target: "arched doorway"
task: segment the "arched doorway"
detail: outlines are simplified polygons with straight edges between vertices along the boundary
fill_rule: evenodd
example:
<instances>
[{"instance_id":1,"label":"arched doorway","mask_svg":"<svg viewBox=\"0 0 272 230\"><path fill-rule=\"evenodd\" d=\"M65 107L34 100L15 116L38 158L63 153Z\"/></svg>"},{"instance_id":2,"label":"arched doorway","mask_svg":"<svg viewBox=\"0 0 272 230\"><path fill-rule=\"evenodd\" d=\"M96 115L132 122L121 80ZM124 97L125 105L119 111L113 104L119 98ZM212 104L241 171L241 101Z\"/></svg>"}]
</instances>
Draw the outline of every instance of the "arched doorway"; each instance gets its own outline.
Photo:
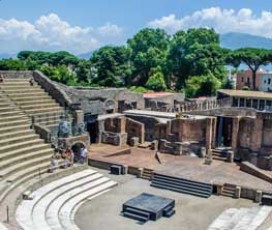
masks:
<instances>
[{"instance_id":1,"label":"arched doorway","mask_svg":"<svg viewBox=\"0 0 272 230\"><path fill-rule=\"evenodd\" d=\"M74 143L71 147L72 152L73 150L74 156L74 162L77 163L82 163L87 159L88 155L88 152L85 153L87 154L82 155L82 151L87 151L85 144L82 142L78 142ZM82 159L82 157L86 158L86 159ZM87 156L84 156L85 155Z\"/></svg>"}]
</instances>

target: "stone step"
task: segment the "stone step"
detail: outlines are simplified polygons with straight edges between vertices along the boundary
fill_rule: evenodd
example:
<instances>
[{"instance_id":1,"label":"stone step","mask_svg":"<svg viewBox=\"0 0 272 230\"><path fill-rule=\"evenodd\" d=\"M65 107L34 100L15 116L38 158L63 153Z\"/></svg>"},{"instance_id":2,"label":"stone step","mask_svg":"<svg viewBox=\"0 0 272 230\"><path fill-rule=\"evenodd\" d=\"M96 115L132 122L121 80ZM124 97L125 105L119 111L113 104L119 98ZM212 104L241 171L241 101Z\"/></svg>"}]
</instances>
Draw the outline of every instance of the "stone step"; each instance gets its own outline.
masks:
<instances>
[{"instance_id":1,"label":"stone step","mask_svg":"<svg viewBox=\"0 0 272 230\"><path fill-rule=\"evenodd\" d=\"M39 226L43 229L49 229L47 228L51 226L48 223L50 222L49 217L50 219L50 213L49 209L58 198L63 196L73 190L77 189L82 192L85 185L86 186L87 186L89 190L91 188L95 185L101 183L101 180L105 181L102 174L98 173L82 179L72 183L68 184L50 192L43 197L39 201L34 207L32 211L32 217L34 229L35 229ZM44 215L39 215L39 213L41 213ZM60 202L57 203L61 204ZM58 214L57 217L58 219Z\"/></svg>"},{"instance_id":2,"label":"stone step","mask_svg":"<svg viewBox=\"0 0 272 230\"><path fill-rule=\"evenodd\" d=\"M39 135L34 133L34 132L28 135L24 136L20 136L16 137L8 138L1 140L0 141L0 145L1 147L14 144L19 143L25 141L35 140L35 139L39 138Z\"/></svg>"},{"instance_id":3,"label":"stone step","mask_svg":"<svg viewBox=\"0 0 272 230\"><path fill-rule=\"evenodd\" d=\"M19 93L40 92L46 93L45 92L41 87L37 86L32 86L34 87L20 87L8 88L2 87L2 92L3 90L6 95L11 95L11 94L13 95Z\"/></svg>"},{"instance_id":4,"label":"stone step","mask_svg":"<svg viewBox=\"0 0 272 230\"><path fill-rule=\"evenodd\" d=\"M1 89L5 92L19 91L23 90L22 91L37 89L41 89L39 90L43 89L38 85L30 86L30 84L25 83L23 84L5 84L1 85Z\"/></svg>"},{"instance_id":5,"label":"stone step","mask_svg":"<svg viewBox=\"0 0 272 230\"><path fill-rule=\"evenodd\" d=\"M5 100L0 100L0 108L3 107L7 107L11 106L10 103Z\"/></svg>"},{"instance_id":6,"label":"stone step","mask_svg":"<svg viewBox=\"0 0 272 230\"><path fill-rule=\"evenodd\" d=\"M174 185L170 185L169 183L156 182L152 181L151 186L163 189L169 190L186 194L191 195L197 196L205 198L207 198L212 194L209 192L202 191L195 189L191 189L186 187L182 187Z\"/></svg>"},{"instance_id":7,"label":"stone step","mask_svg":"<svg viewBox=\"0 0 272 230\"><path fill-rule=\"evenodd\" d=\"M50 165L50 163L46 162L43 163L34 165L35 166L29 167L24 170L19 171L13 174L4 180L0 182L0 203L3 201L8 194L19 186L31 179L38 176L43 173L47 172L48 169ZM12 183L8 182L6 181L12 181Z\"/></svg>"},{"instance_id":8,"label":"stone step","mask_svg":"<svg viewBox=\"0 0 272 230\"><path fill-rule=\"evenodd\" d=\"M5 112L11 111L15 112L18 111L16 112L20 111L17 107L10 105L11 106L1 107L0 108L0 113Z\"/></svg>"},{"instance_id":9,"label":"stone step","mask_svg":"<svg viewBox=\"0 0 272 230\"><path fill-rule=\"evenodd\" d=\"M14 180L12 176L12 174L17 173L15 172L23 171L28 168L30 168L34 166L39 166L39 164L46 163L49 165L50 165L50 160L52 156L52 154L48 154L39 158L36 158L23 162L17 164L7 168L0 171L0 175L1 179L5 179L8 182L13 182ZM52 152L53 154L53 151Z\"/></svg>"},{"instance_id":10,"label":"stone step","mask_svg":"<svg viewBox=\"0 0 272 230\"><path fill-rule=\"evenodd\" d=\"M20 130L13 132L15 131L10 132L0 133L0 141L3 140L14 137L23 136L31 134L35 134L34 130L28 129L24 130ZM0 126L1 128L1 124Z\"/></svg>"},{"instance_id":11,"label":"stone step","mask_svg":"<svg viewBox=\"0 0 272 230\"><path fill-rule=\"evenodd\" d=\"M251 222L254 218L258 212L259 211L259 207L255 207L255 208L248 209L246 213L240 218L238 222L232 229L235 230L247 230L250 225Z\"/></svg>"},{"instance_id":12,"label":"stone step","mask_svg":"<svg viewBox=\"0 0 272 230\"><path fill-rule=\"evenodd\" d=\"M34 152L28 152L27 154L21 155L17 155L16 157L10 158L9 159L4 161L5 162L0 162L0 170L2 170L12 166L13 164L14 166L22 162L25 162L34 159L41 158L44 156L51 156L54 154L54 150L50 148L46 148L48 149L39 150Z\"/></svg>"},{"instance_id":13,"label":"stone step","mask_svg":"<svg viewBox=\"0 0 272 230\"><path fill-rule=\"evenodd\" d=\"M39 151L45 150L51 148L51 144L47 144L43 143L42 144L38 144L17 149L0 154L0 161L5 161L11 158L14 158L21 155L27 155L29 153Z\"/></svg>"},{"instance_id":14,"label":"stone step","mask_svg":"<svg viewBox=\"0 0 272 230\"><path fill-rule=\"evenodd\" d=\"M41 139L33 139L35 140L31 140L22 142L9 145L5 146L0 146L0 154L3 153L10 151L11 151L15 150L19 148L23 148L28 146L32 146L38 144L42 144L45 142Z\"/></svg>"},{"instance_id":15,"label":"stone step","mask_svg":"<svg viewBox=\"0 0 272 230\"><path fill-rule=\"evenodd\" d=\"M17 109L16 110L14 109L13 111L1 112L0 113L0 117L8 117L14 115L24 115L25 113L24 112Z\"/></svg>"},{"instance_id":16,"label":"stone step","mask_svg":"<svg viewBox=\"0 0 272 230\"><path fill-rule=\"evenodd\" d=\"M15 126L24 125L28 124L30 127L30 119L26 118L22 119L8 121L4 121L0 120L0 128L9 127ZM0 137L1 135L3 133L0 133Z\"/></svg>"},{"instance_id":17,"label":"stone step","mask_svg":"<svg viewBox=\"0 0 272 230\"><path fill-rule=\"evenodd\" d=\"M15 78L5 77L4 79L4 83L11 83L26 82L30 82L28 81L32 78L21 77Z\"/></svg>"},{"instance_id":18,"label":"stone step","mask_svg":"<svg viewBox=\"0 0 272 230\"><path fill-rule=\"evenodd\" d=\"M52 121L48 120L50 121L46 121L36 122L39 124L43 126L58 126L60 122L60 120L50 120Z\"/></svg>"},{"instance_id":19,"label":"stone step","mask_svg":"<svg viewBox=\"0 0 272 230\"><path fill-rule=\"evenodd\" d=\"M212 193L212 185L200 182L179 178L173 178L173 177L156 174L155 173L152 179L151 186L153 186L159 188L166 189L182 193L208 198Z\"/></svg>"},{"instance_id":20,"label":"stone step","mask_svg":"<svg viewBox=\"0 0 272 230\"><path fill-rule=\"evenodd\" d=\"M70 200L78 196L82 198L85 197L89 197L80 195L85 192L88 192L91 196L91 194L94 195L104 190L109 188L109 185L104 184L109 182L111 185L113 184L109 178L103 177L101 178L96 180L92 182L90 182L79 187L76 187L72 189L68 190L60 196L59 196L55 199L53 201L48 207L46 212L45 213L46 219L49 226L54 229L56 228L59 229L64 229L61 224L59 218L59 213L63 205ZM33 217L36 214L34 213Z\"/></svg>"},{"instance_id":21,"label":"stone step","mask_svg":"<svg viewBox=\"0 0 272 230\"><path fill-rule=\"evenodd\" d=\"M83 171L72 174L73 175L66 176L52 182L41 187L32 193L31 195L34 199L26 201L23 200L16 210L16 217L17 221L21 224L21 226L27 229L33 228L32 227L32 215L34 207L45 197L48 195L53 193L53 191L57 191L60 188L66 187L75 182L81 181L86 178L87 178L88 176L90 181L90 177L97 174L97 172L93 170L89 169Z\"/></svg>"},{"instance_id":22,"label":"stone step","mask_svg":"<svg viewBox=\"0 0 272 230\"><path fill-rule=\"evenodd\" d=\"M45 93L38 95L26 95L16 96L12 96L13 101L15 101L17 103L29 102L39 100L41 100L52 99L53 101L52 97Z\"/></svg>"},{"instance_id":23,"label":"stone step","mask_svg":"<svg viewBox=\"0 0 272 230\"><path fill-rule=\"evenodd\" d=\"M64 203L59 212L59 220L64 229L75 230L79 230L77 226L75 225L74 221L74 217L76 212L81 205L82 204L96 197L101 195L106 192L110 191L110 189L118 185L117 184L117 183L113 181L109 181L100 186L95 188L91 190L87 190L86 192L83 192L68 201Z\"/></svg>"},{"instance_id":24,"label":"stone step","mask_svg":"<svg viewBox=\"0 0 272 230\"><path fill-rule=\"evenodd\" d=\"M29 109L25 109L25 112L29 114L33 114L34 116L38 114L45 113L50 113L58 111L59 112L64 111L62 110L64 109L59 106L51 106L53 107L45 108Z\"/></svg>"},{"instance_id":25,"label":"stone step","mask_svg":"<svg viewBox=\"0 0 272 230\"><path fill-rule=\"evenodd\" d=\"M226 161L227 159L228 158L224 157L215 156L213 154L212 159L215 160L222 161Z\"/></svg>"},{"instance_id":26,"label":"stone step","mask_svg":"<svg viewBox=\"0 0 272 230\"><path fill-rule=\"evenodd\" d=\"M27 111L37 109L43 108L46 109L44 108L58 107L59 105L55 102L45 103L47 102L43 102L39 104L23 105L19 105L21 109Z\"/></svg>"},{"instance_id":27,"label":"stone step","mask_svg":"<svg viewBox=\"0 0 272 230\"><path fill-rule=\"evenodd\" d=\"M14 101L16 101L18 97L23 97L21 98L29 97L33 97L48 96L48 95L45 91L39 90L37 91L29 91L21 92L21 91L10 93L7 94L9 98L10 98Z\"/></svg>"},{"instance_id":28,"label":"stone step","mask_svg":"<svg viewBox=\"0 0 272 230\"><path fill-rule=\"evenodd\" d=\"M14 121L21 120L30 119L27 115L23 113L24 114L18 115L14 113L14 114L9 115L11 116L0 117L0 121L1 123L4 122Z\"/></svg>"},{"instance_id":29,"label":"stone step","mask_svg":"<svg viewBox=\"0 0 272 230\"><path fill-rule=\"evenodd\" d=\"M12 126L4 127L0 128L0 133L10 132L18 130L27 130L25 129L29 130L30 129L30 125L28 124L23 124L25 125Z\"/></svg>"},{"instance_id":30,"label":"stone step","mask_svg":"<svg viewBox=\"0 0 272 230\"><path fill-rule=\"evenodd\" d=\"M48 104L49 103L57 103L50 97L46 97L42 99L39 98L35 99L37 98L33 98L36 100L28 100L16 101L16 104L22 106L32 105L44 103Z\"/></svg>"}]
</instances>

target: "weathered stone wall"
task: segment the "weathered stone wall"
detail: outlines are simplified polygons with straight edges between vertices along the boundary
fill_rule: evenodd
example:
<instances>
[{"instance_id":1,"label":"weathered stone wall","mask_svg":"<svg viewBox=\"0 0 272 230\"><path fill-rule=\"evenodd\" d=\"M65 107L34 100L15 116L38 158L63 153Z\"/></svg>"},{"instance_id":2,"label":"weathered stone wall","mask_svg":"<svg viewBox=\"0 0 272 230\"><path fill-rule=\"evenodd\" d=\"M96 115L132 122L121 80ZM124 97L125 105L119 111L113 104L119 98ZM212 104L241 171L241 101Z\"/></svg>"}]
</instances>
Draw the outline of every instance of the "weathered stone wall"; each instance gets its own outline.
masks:
<instances>
[{"instance_id":1,"label":"weathered stone wall","mask_svg":"<svg viewBox=\"0 0 272 230\"><path fill-rule=\"evenodd\" d=\"M104 131L116 133L125 133L126 131L126 118L124 117L117 117L113 118L109 118L105 120L104 125Z\"/></svg>"},{"instance_id":2,"label":"weathered stone wall","mask_svg":"<svg viewBox=\"0 0 272 230\"><path fill-rule=\"evenodd\" d=\"M103 114L115 112L122 112L123 110L131 108L136 109L144 109L144 100L142 95L140 94L130 92L126 89L122 88L85 88L81 87L81 88L68 87L64 85L58 84L66 93L73 103L79 104L84 113L99 114ZM121 106L120 111L119 109L119 105Z\"/></svg>"},{"instance_id":3,"label":"weathered stone wall","mask_svg":"<svg viewBox=\"0 0 272 230\"><path fill-rule=\"evenodd\" d=\"M196 141L205 143L206 125L206 119L202 119L186 118L184 119L174 119L169 122L168 125L170 125L170 132L168 135L174 134L177 142Z\"/></svg>"},{"instance_id":4,"label":"weathered stone wall","mask_svg":"<svg viewBox=\"0 0 272 230\"><path fill-rule=\"evenodd\" d=\"M126 132L128 136L128 142L130 145L131 138L138 137L139 139L139 143L143 143L144 141L144 124L141 123L132 119L126 118Z\"/></svg>"},{"instance_id":5,"label":"weathered stone wall","mask_svg":"<svg viewBox=\"0 0 272 230\"><path fill-rule=\"evenodd\" d=\"M146 116L130 115L126 115L126 117L130 118L143 124L144 124L145 131L144 138L145 141L150 141L150 142L154 140L155 139L159 138L156 134L155 129L156 131L156 125L159 124L159 120L157 118L153 117Z\"/></svg>"},{"instance_id":6,"label":"weathered stone wall","mask_svg":"<svg viewBox=\"0 0 272 230\"><path fill-rule=\"evenodd\" d=\"M127 141L127 133L119 133L107 132L103 131L101 134L101 142L106 144L110 144L118 146L126 145Z\"/></svg>"},{"instance_id":7,"label":"weathered stone wall","mask_svg":"<svg viewBox=\"0 0 272 230\"><path fill-rule=\"evenodd\" d=\"M71 107L73 103L63 90L54 82L52 81L42 73L38 71L34 71L33 73L33 77L36 82L50 95L62 106L65 107Z\"/></svg>"}]
</instances>

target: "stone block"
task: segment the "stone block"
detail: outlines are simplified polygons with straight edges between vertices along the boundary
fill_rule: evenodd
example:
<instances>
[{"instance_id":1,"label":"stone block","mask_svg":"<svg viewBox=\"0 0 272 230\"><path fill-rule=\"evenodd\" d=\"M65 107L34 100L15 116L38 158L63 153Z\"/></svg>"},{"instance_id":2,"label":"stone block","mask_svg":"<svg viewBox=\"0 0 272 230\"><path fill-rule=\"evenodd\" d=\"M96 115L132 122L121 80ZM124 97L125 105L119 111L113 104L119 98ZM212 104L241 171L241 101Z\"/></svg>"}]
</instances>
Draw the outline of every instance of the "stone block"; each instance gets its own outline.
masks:
<instances>
[{"instance_id":1,"label":"stone block","mask_svg":"<svg viewBox=\"0 0 272 230\"><path fill-rule=\"evenodd\" d=\"M262 191L258 190L257 189L255 196L255 202L260 203L262 198Z\"/></svg>"},{"instance_id":2,"label":"stone block","mask_svg":"<svg viewBox=\"0 0 272 230\"><path fill-rule=\"evenodd\" d=\"M235 191L234 198L238 198L239 199L241 195L241 187L240 186L236 186Z\"/></svg>"}]
</instances>

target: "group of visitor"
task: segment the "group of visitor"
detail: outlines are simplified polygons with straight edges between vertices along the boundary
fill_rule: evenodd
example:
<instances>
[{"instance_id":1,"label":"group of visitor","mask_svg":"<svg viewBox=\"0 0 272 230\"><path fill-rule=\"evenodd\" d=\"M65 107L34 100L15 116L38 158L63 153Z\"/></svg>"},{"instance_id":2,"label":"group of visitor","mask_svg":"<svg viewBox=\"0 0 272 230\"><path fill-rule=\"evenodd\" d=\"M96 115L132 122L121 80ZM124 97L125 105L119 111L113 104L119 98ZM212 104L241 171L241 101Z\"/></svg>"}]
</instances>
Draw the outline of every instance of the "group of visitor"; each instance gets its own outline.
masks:
<instances>
[{"instance_id":1,"label":"group of visitor","mask_svg":"<svg viewBox=\"0 0 272 230\"><path fill-rule=\"evenodd\" d=\"M50 168L49 168L48 172L54 172L56 169L61 168L67 168L71 166L75 163L83 164L87 161L88 153L87 149L84 147L85 148L80 148L80 149L79 153L74 153L74 151L70 148L66 148L65 150L59 149L55 149L55 152L51 158ZM61 160L63 161L61 165L59 165L59 160Z\"/></svg>"}]
</instances>

